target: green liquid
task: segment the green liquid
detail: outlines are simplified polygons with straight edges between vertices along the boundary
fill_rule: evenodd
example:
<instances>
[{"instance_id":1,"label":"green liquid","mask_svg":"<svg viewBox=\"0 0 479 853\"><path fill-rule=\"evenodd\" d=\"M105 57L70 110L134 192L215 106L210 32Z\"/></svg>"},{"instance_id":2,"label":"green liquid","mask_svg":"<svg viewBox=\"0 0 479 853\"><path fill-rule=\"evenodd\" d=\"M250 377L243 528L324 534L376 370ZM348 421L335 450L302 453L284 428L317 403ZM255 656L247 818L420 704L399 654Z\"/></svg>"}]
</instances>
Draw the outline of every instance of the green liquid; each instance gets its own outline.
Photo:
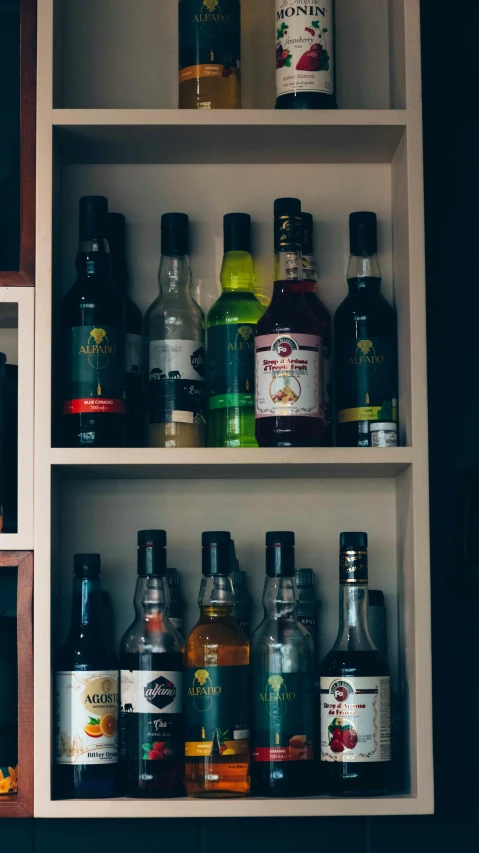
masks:
<instances>
[{"instance_id":1,"label":"green liquid","mask_svg":"<svg viewBox=\"0 0 479 853\"><path fill-rule=\"evenodd\" d=\"M254 378L254 336L256 324L265 310L253 293L255 279L252 257L248 252L228 252L224 257L221 275L222 294L208 314L208 384L209 394L208 447L257 447L255 436Z\"/></svg>"}]
</instances>

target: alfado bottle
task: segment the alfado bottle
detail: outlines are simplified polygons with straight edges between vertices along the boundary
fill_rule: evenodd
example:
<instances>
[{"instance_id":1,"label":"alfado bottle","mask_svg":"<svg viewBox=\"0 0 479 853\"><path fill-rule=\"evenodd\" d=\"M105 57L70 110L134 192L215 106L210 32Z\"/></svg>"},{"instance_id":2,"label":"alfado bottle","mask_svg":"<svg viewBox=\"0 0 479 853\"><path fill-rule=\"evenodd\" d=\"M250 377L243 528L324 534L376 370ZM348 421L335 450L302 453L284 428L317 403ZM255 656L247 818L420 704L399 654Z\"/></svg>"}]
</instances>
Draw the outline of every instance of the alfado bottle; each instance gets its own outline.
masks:
<instances>
[{"instance_id":1,"label":"alfado bottle","mask_svg":"<svg viewBox=\"0 0 479 853\"><path fill-rule=\"evenodd\" d=\"M247 795L250 789L249 676L250 647L248 639L236 621L234 613L234 596L230 573L230 535L227 531L202 533L202 579L199 597L200 619L189 635L186 645L186 685L185 786L187 795L198 797L235 797Z\"/></svg>"},{"instance_id":2,"label":"alfado bottle","mask_svg":"<svg viewBox=\"0 0 479 853\"><path fill-rule=\"evenodd\" d=\"M118 762L119 758L118 727L119 697L118 666L116 655L104 641L100 574L101 562L99 554L76 554L74 558L74 571L71 626L67 640L58 653L55 670L55 724L56 740L53 791L57 799L87 798L92 799L115 797L118 793Z\"/></svg>"},{"instance_id":3,"label":"alfado bottle","mask_svg":"<svg viewBox=\"0 0 479 853\"><path fill-rule=\"evenodd\" d=\"M256 447L254 403L255 388L254 337L257 322L264 312L254 293L254 270L251 252L251 219L248 214L235 213L224 216L224 255L221 273L222 294L210 310L207 318L209 415L208 420L208 447Z\"/></svg>"},{"instance_id":4,"label":"alfado bottle","mask_svg":"<svg viewBox=\"0 0 479 853\"><path fill-rule=\"evenodd\" d=\"M336 107L335 80L335 0L324 0L320 3L301 3L294 0L275 0L276 64L276 109L332 109Z\"/></svg>"},{"instance_id":5,"label":"alfado bottle","mask_svg":"<svg viewBox=\"0 0 479 853\"><path fill-rule=\"evenodd\" d=\"M266 578L263 596L264 618L252 637L252 673L253 721L252 783L253 793L259 796L308 796L314 793L315 775L314 750L314 650L312 637L298 620L294 559L294 533L286 531L266 533Z\"/></svg>"},{"instance_id":6,"label":"alfado bottle","mask_svg":"<svg viewBox=\"0 0 479 853\"><path fill-rule=\"evenodd\" d=\"M161 260L159 274L160 294L147 311L145 318L145 331L147 354L148 414L148 443L150 447L181 448L205 446L205 320L203 312L191 295L191 272L188 255L189 220L185 213L169 213L163 215L161 221Z\"/></svg>"},{"instance_id":7,"label":"alfado bottle","mask_svg":"<svg viewBox=\"0 0 479 853\"><path fill-rule=\"evenodd\" d=\"M131 797L164 797L181 796L183 792L184 753L183 678L183 640L169 619L169 595L166 577L166 532L161 530L145 530L138 533L138 573L134 601L135 619L122 638L120 649L121 740L121 773L124 793Z\"/></svg>"},{"instance_id":8,"label":"alfado bottle","mask_svg":"<svg viewBox=\"0 0 479 853\"><path fill-rule=\"evenodd\" d=\"M323 792L337 796L372 795L385 793L389 787L391 757L390 687L389 664L374 645L368 626L368 536L362 532L347 532L340 535L340 582L339 627L337 638L331 650L324 659L320 668L321 781Z\"/></svg>"}]
</instances>

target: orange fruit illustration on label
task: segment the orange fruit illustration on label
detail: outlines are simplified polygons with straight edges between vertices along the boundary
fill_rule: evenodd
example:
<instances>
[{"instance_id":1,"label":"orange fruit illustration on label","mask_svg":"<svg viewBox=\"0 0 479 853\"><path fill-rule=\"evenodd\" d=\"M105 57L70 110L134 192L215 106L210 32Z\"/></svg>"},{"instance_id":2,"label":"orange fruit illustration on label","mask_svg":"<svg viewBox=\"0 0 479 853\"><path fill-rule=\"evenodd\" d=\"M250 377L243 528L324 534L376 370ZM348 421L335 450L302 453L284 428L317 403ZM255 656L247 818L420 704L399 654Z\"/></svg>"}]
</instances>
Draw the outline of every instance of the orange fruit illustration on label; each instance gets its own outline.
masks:
<instances>
[{"instance_id":1,"label":"orange fruit illustration on label","mask_svg":"<svg viewBox=\"0 0 479 853\"><path fill-rule=\"evenodd\" d=\"M116 717L113 713L109 712L101 717L99 725L99 728L102 734L107 737L112 737L116 734L117 728L117 724Z\"/></svg>"},{"instance_id":2,"label":"orange fruit illustration on label","mask_svg":"<svg viewBox=\"0 0 479 853\"><path fill-rule=\"evenodd\" d=\"M88 736L93 738L97 738L101 737L102 733L101 728L100 730L100 725L96 724L89 724L84 727L84 731Z\"/></svg>"}]
</instances>

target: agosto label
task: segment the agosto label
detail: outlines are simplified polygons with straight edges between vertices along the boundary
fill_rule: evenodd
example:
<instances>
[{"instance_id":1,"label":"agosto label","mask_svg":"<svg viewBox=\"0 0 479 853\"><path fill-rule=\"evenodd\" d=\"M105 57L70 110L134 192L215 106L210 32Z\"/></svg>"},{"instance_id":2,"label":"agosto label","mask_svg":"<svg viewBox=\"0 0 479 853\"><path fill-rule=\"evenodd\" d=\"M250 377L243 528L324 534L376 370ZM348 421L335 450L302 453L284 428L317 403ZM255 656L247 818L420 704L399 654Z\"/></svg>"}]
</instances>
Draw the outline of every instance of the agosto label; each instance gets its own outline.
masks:
<instances>
[{"instance_id":1,"label":"agosto label","mask_svg":"<svg viewBox=\"0 0 479 853\"><path fill-rule=\"evenodd\" d=\"M55 707L56 715L56 763L61 764L109 764L118 762L118 727L117 723L119 698L118 687L118 675L117 671L93 672L60 671L56 673Z\"/></svg>"}]
</instances>

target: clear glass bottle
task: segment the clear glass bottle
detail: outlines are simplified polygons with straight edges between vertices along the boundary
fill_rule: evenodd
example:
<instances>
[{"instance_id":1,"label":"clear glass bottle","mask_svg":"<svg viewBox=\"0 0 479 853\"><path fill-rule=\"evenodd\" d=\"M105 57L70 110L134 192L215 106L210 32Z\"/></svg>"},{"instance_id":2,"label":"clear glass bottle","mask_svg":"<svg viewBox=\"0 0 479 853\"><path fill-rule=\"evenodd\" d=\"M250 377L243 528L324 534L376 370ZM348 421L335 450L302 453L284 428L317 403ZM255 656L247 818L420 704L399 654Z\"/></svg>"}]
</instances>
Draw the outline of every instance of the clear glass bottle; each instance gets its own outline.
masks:
<instances>
[{"instance_id":1,"label":"clear glass bottle","mask_svg":"<svg viewBox=\"0 0 479 853\"><path fill-rule=\"evenodd\" d=\"M340 535L340 583L339 628L335 644L320 666L321 734L321 771L322 785L326 793L339 796L380 794L387 791L390 773L391 756L390 691L389 666L372 641L368 625L368 587L367 534L351 532Z\"/></svg>"},{"instance_id":2,"label":"clear glass bottle","mask_svg":"<svg viewBox=\"0 0 479 853\"><path fill-rule=\"evenodd\" d=\"M294 533L284 531L266 533L266 579L263 596L264 619L254 633L252 643L253 719L252 786L253 793L259 796L307 796L314 793L314 650L312 637L297 619L297 591L294 576Z\"/></svg>"},{"instance_id":3,"label":"clear glass bottle","mask_svg":"<svg viewBox=\"0 0 479 853\"><path fill-rule=\"evenodd\" d=\"M135 619L122 638L120 652L121 722L121 771L126 795L134 797L166 797L181 796L183 792L184 758L183 675L183 640L168 618L169 596L166 575L166 532L159 529L138 532L138 576L134 599Z\"/></svg>"},{"instance_id":4,"label":"clear glass bottle","mask_svg":"<svg viewBox=\"0 0 479 853\"><path fill-rule=\"evenodd\" d=\"M188 255L188 215L169 212L161 217L162 255L159 273L160 294L150 307L145 317L145 331L147 351L148 401L148 442L150 447L184 448L205 446L205 320L203 312L191 295L191 273Z\"/></svg>"},{"instance_id":5,"label":"clear glass bottle","mask_svg":"<svg viewBox=\"0 0 479 853\"><path fill-rule=\"evenodd\" d=\"M249 680L250 645L248 639L237 623L234 613L234 596L230 573L230 534L226 532L204 532L202 538L202 579L199 597L200 619L189 635L186 646L186 741L185 745L186 763L185 785L188 796L207 797L235 797L247 795L250 789Z\"/></svg>"}]
</instances>

